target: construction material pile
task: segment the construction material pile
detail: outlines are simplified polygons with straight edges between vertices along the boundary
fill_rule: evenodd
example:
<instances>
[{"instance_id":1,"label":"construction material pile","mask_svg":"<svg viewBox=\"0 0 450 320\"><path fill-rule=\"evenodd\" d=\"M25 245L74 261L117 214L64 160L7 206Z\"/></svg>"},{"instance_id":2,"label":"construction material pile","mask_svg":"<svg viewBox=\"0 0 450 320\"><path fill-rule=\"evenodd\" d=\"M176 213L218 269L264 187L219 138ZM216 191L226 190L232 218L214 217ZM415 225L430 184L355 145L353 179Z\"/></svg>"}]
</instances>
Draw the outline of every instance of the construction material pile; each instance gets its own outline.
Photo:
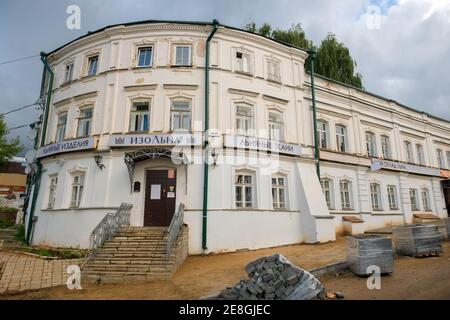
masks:
<instances>
[{"instance_id":1,"label":"construction material pile","mask_svg":"<svg viewBox=\"0 0 450 320\"><path fill-rule=\"evenodd\" d=\"M356 236L351 236L347 237L347 258L348 268L354 273L361 276L372 274L375 271L368 267L375 265L380 268L380 273L393 273L393 252L391 240L387 237L376 235L358 235Z\"/></svg>"},{"instance_id":2,"label":"construction material pile","mask_svg":"<svg viewBox=\"0 0 450 320\"><path fill-rule=\"evenodd\" d=\"M283 256L279 254L272 255L260 258L248 264L245 269L249 278L240 281L234 287L230 287L223 290L218 297L219 299L232 300L255 300L259 299L272 300L308 300L320 298L324 297L324 289L320 282L310 273L292 264Z\"/></svg>"},{"instance_id":3,"label":"construction material pile","mask_svg":"<svg viewBox=\"0 0 450 320\"><path fill-rule=\"evenodd\" d=\"M396 227L393 228L393 233L397 255L411 256L418 257L438 254L443 252L442 245L443 236L439 231L437 225L418 224L408 225Z\"/></svg>"}]
</instances>

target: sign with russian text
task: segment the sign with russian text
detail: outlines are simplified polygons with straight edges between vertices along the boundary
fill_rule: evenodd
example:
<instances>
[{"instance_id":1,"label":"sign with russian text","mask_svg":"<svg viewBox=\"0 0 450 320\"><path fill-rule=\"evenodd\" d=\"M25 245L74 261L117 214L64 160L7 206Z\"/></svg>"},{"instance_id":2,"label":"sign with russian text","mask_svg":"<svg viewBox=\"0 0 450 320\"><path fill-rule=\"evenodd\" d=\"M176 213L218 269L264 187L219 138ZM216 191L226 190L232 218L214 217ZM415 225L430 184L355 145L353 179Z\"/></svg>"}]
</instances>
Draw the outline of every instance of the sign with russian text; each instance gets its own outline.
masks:
<instances>
[{"instance_id":1,"label":"sign with russian text","mask_svg":"<svg viewBox=\"0 0 450 320\"><path fill-rule=\"evenodd\" d=\"M78 151L91 149L95 149L95 140L92 136L87 138L81 138L52 144L44 146L38 149L37 154L37 158L40 158L52 155L61 153Z\"/></svg>"},{"instance_id":2,"label":"sign with russian text","mask_svg":"<svg viewBox=\"0 0 450 320\"><path fill-rule=\"evenodd\" d=\"M119 135L112 135L110 138L110 146L118 147L123 146L184 146L201 145L202 141L200 134L123 134Z\"/></svg>"},{"instance_id":3,"label":"sign with russian text","mask_svg":"<svg viewBox=\"0 0 450 320\"><path fill-rule=\"evenodd\" d=\"M427 175L436 176L441 176L440 170L436 168L432 168L421 166L406 163L402 163L393 161L385 160L374 160L370 166L372 171L383 169L399 171L407 172L411 173Z\"/></svg>"},{"instance_id":4,"label":"sign with russian text","mask_svg":"<svg viewBox=\"0 0 450 320\"><path fill-rule=\"evenodd\" d=\"M269 151L275 153L295 155L301 155L301 149L299 145L293 144L285 143L277 141L260 138L243 136L238 136L226 135L224 141L224 145L227 147L232 147L245 149L265 151Z\"/></svg>"}]
</instances>

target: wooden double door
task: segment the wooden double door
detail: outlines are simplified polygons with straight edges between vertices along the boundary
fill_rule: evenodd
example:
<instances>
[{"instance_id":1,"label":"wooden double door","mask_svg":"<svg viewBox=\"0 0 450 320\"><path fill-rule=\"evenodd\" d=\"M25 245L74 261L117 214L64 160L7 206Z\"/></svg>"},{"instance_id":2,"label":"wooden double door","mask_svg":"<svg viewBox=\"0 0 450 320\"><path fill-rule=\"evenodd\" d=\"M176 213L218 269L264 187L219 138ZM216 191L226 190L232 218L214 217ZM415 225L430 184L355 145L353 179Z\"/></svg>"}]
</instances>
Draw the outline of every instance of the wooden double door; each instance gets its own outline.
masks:
<instances>
[{"instance_id":1,"label":"wooden double door","mask_svg":"<svg viewBox=\"0 0 450 320\"><path fill-rule=\"evenodd\" d=\"M166 170L150 170L146 171L145 201L144 212L144 226L169 226L175 211L176 197L176 169L168 169Z\"/></svg>"}]
</instances>

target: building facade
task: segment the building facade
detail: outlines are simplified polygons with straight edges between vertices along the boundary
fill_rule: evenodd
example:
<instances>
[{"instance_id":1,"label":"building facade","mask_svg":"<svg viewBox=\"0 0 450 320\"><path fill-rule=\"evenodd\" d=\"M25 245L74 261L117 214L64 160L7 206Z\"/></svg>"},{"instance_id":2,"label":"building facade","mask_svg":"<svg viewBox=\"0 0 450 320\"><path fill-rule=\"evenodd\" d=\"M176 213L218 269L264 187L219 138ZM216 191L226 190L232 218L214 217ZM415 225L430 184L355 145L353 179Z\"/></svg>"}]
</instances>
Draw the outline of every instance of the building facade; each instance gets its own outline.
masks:
<instances>
[{"instance_id":1,"label":"building facade","mask_svg":"<svg viewBox=\"0 0 450 320\"><path fill-rule=\"evenodd\" d=\"M448 215L445 199L449 192L445 181L450 175L450 122L409 108L387 99L321 77L315 76L318 142L320 149L320 180L316 173L310 75L304 69L307 52L246 31L220 25L209 43L209 70L205 70L207 39L214 27L209 23L165 22L148 21L107 27L77 39L50 53L46 58L55 74L44 146L36 153L42 164L42 173L33 216L32 244L89 247L89 235L106 213L115 211L121 202L132 203L131 224L137 226L168 226L179 203L185 204L184 222L189 227L189 252L193 254L259 248L304 242L309 243L332 241L343 232L342 216L361 217L364 230L395 224L410 223L415 212L429 212L442 218ZM205 99L209 102L208 116L209 126L205 133ZM204 184L205 158L207 162L208 184ZM207 208L203 211L205 191L208 191ZM209 88L205 94L205 73Z\"/></svg>"}]
</instances>

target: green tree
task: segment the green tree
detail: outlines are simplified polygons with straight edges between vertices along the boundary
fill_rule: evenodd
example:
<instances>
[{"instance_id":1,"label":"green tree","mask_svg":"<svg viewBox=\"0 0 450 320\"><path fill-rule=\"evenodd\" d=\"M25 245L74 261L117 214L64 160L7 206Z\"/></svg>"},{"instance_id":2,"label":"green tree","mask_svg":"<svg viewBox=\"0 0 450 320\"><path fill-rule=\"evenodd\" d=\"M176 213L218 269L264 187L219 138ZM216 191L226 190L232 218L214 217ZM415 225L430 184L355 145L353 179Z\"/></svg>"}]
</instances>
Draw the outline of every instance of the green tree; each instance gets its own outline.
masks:
<instances>
[{"instance_id":1,"label":"green tree","mask_svg":"<svg viewBox=\"0 0 450 320\"><path fill-rule=\"evenodd\" d=\"M329 33L325 39L321 43L321 44L317 50L316 56L315 71L319 74L329 78L360 88L362 88L362 75L359 73L355 73L356 62L351 56L348 48L342 43L337 40L335 34Z\"/></svg>"},{"instance_id":2,"label":"green tree","mask_svg":"<svg viewBox=\"0 0 450 320\"><path fill-rule=\"evenodd\" d=\"M7 131L7 127L4 121L3 116L0 115L0 167L12 157L22 150L23 148L18 137L12 139L9 143L6 137Z\"/></svg>"}]
</instances>

